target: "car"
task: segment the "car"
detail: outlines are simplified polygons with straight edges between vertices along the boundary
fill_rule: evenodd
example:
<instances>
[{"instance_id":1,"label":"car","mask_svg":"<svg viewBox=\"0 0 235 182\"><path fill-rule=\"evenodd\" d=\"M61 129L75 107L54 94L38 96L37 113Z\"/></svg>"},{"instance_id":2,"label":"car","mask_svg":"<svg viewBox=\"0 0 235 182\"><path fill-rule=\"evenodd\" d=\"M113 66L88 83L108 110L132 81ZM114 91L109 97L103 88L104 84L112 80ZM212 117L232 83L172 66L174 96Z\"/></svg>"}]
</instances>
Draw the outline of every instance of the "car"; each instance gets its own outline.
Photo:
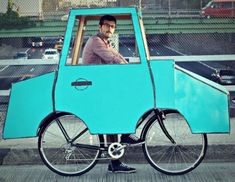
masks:
<instances>
[{"instance_id":1,"label":"car","mask_svg":"<svg viewBox=\"0 0 235 182\"><path fill-rule=\"evenodd\" d=\"M28 59L29 57L27 52L17 52L15 56L13 57L16 59Z\"/></svg>"},{"instance_id":2,"label":"car","mask_svg":"<svg viewBox=\"0 0 235 182\"><path fill-rule=\"evenodd\" d=\"M235 91L230 91L230 107L235 109Z\"/></svg>"},{"instance_id":3,"label":"car","mask_svg":"<svg viewBox=\"0 0 235 182\"><path fill-rule=\"evenodd\" d=\"M201 15L207 17L207 18L216 17L235 17L235 0L211 0L206 6L202 8Z\"/></svg>"},{"instance_id":4,"label":"car","mask_svg":"<svg viewBox=\"0 0 235 182\"><path fill-rule=\"evenodd\" d=\"M43 45L43 41L41 37L34 37L32 40L32 44L31 42L32 46L33 47L42 47Z\"/></svg>"},{"instance_id":5,"label":"car","mask_svg":"<svg viewBox=\"0 0 235 182\"><path fill-rule=\"evenodd\" d=\"M55 44L54 48L58 50L60 52L62 50L63 42L61 39L59 40L55 43Z\"/></svg>"},{"instance_id":6,"label":"car","mask_svg":"<svg viewBox=\"0 0 235 182\"><path fill-rule=\"evenodd\" d=\"M60 55L58 51L56 50L58 49L46 49L43 54L42 59L54 59L58 60Z\"/></svg>"},{"instance_id":7,"label":"car","mask_svg":"<svg viewBox=\"0 0 235 182\"><path fill-rule=\"evenodd\" d=\"M216 72L212 74L212 80L222 85L235 85L235 71L231 69L222 69L220 70L216 70Z\"/></svg>"}]
</instances>

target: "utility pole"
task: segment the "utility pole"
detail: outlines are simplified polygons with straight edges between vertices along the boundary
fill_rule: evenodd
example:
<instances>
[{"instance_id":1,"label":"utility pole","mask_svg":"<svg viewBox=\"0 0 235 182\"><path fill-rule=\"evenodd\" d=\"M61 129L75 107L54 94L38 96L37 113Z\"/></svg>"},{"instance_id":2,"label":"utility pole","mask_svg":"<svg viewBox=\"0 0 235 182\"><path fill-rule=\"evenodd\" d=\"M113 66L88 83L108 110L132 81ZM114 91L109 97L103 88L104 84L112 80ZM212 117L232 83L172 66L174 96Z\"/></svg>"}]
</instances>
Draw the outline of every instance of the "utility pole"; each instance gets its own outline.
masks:
<instances>
[{"instance_id":1,"label":"utility pole","mask_svg":"<svg viewBox=\"0 0 235 182\"><path fill-rule=\"evenodd\" d=\"M138 9L140 14L142 14L142 4L141 0L139 0L138 5Z\"/></svg>"}]
</instances>

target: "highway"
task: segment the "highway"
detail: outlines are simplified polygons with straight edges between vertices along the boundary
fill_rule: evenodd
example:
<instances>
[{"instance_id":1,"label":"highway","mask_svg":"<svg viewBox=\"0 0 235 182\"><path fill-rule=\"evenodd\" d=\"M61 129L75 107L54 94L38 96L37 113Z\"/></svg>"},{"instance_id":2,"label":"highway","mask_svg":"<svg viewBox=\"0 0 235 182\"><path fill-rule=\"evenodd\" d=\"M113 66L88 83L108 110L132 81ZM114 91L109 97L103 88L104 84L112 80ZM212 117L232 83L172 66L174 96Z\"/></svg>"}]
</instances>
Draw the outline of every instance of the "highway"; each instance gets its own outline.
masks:
<instances>
[{"instance_id":1,"label":"highway","mask_svg":"<svg viewBox=\"0 0 235 182\"><path fill-rule=\"evenodd\" d=\"M9 65L1 66L0 73L0 90L8 90L11 88L11 84L20 81L33 77L47 73L56 70L57 66L57 65L53 64L43 65L38 64L36 65ZM151 55L157 56L164 55L179 55L179 54L168 48L163 46L158 46L150 49ZM30 63L31 59L41 59L45 48L27 48L26 47L25 52L26 50L30 57L30 59L26 60ZM121 46L119 50L125 57L132 57L135 53L135 47L133 46Z\"/></svg>"},{"instance_id":2,"label":"highway","mask_svg":"<svg viewBox=\"0 0 235 182\"><path fill-rule=\"evenodd\" d=\"M0 90L7 90L11 89L11 84L16 82L20 81L33 77L44 74L50 72L55 71L57 67L57 65L13 65L9 66L5 66L3 71L0 70Z\"/></svg>"},{"instance_id":3,"label":"highway","mask_svg":"<svg viewBox=\"0 0 235 182\"><path fill-rule=\"evenodd\" d=\"M7 90L11 89L11 84L16 82L40 75L57 70L57 64L51 64L48 62L50 64L34 64L36 65L31 64L27 65L28 64L22 65L0 65L0 90ZM206 78L211 79L211 74L215 72L215 67L225 67L231 69L235 69L234 62L230 61L224 62L211 62L213 61L203 62L195 60L191 62L177 61L176 64L186 69L202 76ZM179 56L179 61L181 56L183 57L187 55L165 45L156 44L149 47L150 55L154 57L158 56L159 58L162 56ZM32 62L31 59L41 59L43 53L46 48L25 48L25 50L29 55L29 59L25 61ZM125 57L132 57L135 53L135 48L133 44L129 43L125 44L120 44L119 50L123 55ZM46 63L43 59L41 63Z\"/></svg>"},{"instance_id":4,"label":"highway","mask_svg":"<svg viewBox=\"0 0 235 182\"><path fill-rule=\"evenodd\" d=\"M45 48L26 48L22 49L21 47L20 51L23 52L27 52L29 56L29 59L24 61L27 63L27 61L31 64L27 65L28 64L20 65L0 65L0 90L7 90L11 89L11 85L16 82L21 81L26 79L44 74L50 72L55 71L57 68L57 64L39 64L32 65L31 62L32 59L41 59ZM41 60L43 62L41 63L45 63L45 61ZM15 61L19 61L21 60L17 60Z\"/></svg>"}]
</instances>

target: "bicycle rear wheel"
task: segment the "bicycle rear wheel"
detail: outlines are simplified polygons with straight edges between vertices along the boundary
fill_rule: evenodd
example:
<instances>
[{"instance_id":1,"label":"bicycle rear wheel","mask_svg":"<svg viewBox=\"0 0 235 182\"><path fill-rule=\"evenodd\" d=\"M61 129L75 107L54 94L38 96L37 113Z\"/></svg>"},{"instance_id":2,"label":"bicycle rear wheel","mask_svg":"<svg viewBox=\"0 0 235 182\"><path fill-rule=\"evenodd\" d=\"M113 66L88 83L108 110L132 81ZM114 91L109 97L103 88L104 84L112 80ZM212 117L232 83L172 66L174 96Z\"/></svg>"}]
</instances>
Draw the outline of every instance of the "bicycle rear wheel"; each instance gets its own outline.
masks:
<instances>
[{"instance_id":1,"label":"bicycle rear wheel","mask_svg":"<svg viewBox=\"0 0 235 182\"><path fill-rule=\"evenodd\" d=\"M159 171L169 175L178 175L187 173L191 171L197 167L201 162L206 154L207 146L207 138L206 134L192 134L191 130L186 121L182 115L178 113L170 113L172 112L166 114L166 118L163 120L163 124L169 134L173 139L175 143L174 143L167 137L159 123L160 117L155 117L147 124L142 133L141 138L145 139L145 143L142 145L145 157L152 166Z\"/></svg>"},{"instance_id":2,"label":"bicycle rear wheel","mask_svg":"<svg viewBox=\"0 0 235 182\"><path fill-rule=\"evenodd\" d=\"M97 162L97 158L101 155L100 146L100 137L97 135L91 135L85 124L77 117L73 115L67 115L57 116L49 121L41 130L39 134L38 143L38 147L40 155L42 159L46 166L54 172L60 175L69 176L81 175L89 171Z\"/></svg>"}]
</instances>

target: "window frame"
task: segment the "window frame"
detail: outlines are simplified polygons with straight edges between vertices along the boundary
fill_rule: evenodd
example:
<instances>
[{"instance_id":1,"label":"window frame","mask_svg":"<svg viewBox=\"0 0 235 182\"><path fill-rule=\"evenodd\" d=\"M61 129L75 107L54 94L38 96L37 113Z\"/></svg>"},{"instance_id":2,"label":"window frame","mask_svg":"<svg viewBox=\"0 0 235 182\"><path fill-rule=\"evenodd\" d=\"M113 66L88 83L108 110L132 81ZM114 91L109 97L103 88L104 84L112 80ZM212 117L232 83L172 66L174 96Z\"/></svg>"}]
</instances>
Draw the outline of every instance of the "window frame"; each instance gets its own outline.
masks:
<instances>
[{"instance_id":1,"label":"window frame","mask_svg":"<svg viewBox=\"0 0 235 182\"><path fill-rule=\"evenodd\" d=\"M75 14L71 13L74 17L69 18L70 24L70 28L71 30L67 32L67 30L65 36L69 36L67 34L70 33L69 40L68 42L68 39L66 43L70 45L73 38L73 31L75 27L75 22L78 21L78 26L76 26L77 29L75 38L73 44L73 50L72 54L71 63L68 64L67 57L68 53L69 55L69 50L70 46L69 46L67 51L62 50L62 57L61 61L65 63L64 66L80 66L84 64L79 64L79 57L81 54L81 50L83 42L84 33L86 26L87 22L90 20L97 20L102 16L105 14L110 14L116 17L117 20L126 19L132 21L135 40L139 56L139 62L131 64L141 64L146 61L144 60L149 60L150 58L148 49L147 42L144 29L143 24L142 18L138 16L137 12L133 13L132 11L119 14L121 13L109 13L104 12L101 14L96 14L98 15L92 14L78 14L80 13ZM136 8L128 8L132 10ZM71 25L71 21L73 21L72 26ZM69 24L66 28L68 29ZM63 65L60 63L61 67ZM63 47L66 49L66 46ZM65 55L66 53L66 57L65 59ZM79 11L81 10L76 10Z\"/></svg>"}]
</instances>

